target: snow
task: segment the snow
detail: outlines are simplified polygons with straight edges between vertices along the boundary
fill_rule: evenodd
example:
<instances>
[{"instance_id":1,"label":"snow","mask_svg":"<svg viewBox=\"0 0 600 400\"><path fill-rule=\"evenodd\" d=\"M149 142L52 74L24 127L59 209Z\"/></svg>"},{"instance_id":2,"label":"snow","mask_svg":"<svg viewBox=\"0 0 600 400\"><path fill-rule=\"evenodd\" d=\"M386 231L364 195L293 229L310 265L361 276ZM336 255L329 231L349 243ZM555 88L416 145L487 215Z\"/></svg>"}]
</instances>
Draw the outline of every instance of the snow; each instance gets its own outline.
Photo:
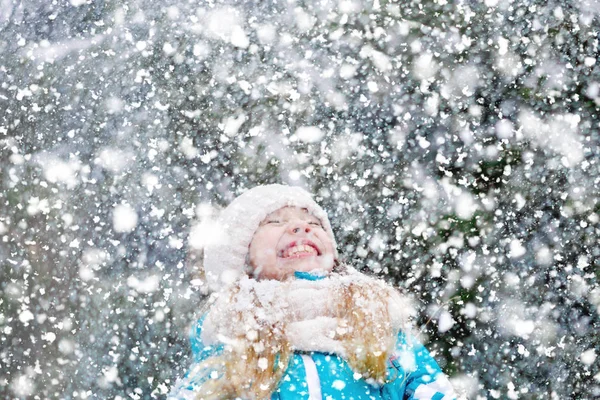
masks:
<instances>
[{"instance_id":1,"label":"snow","mask_svg":"<svg viewBox=\"0 0 600 400\"><path fill-rule=\"evenodd\" d=\"M241 25L242 21L239 10L231 7L225 7L214 9L207 12L202 10L204 12L203 18L204 24L193 27L203 31L207 36L220 39L230 43L234 46L240 48L247 48L249 44L249 40L244 30Z\"/></svg>"},{"instance_id":2,"label":"snow","mask_svg":"<svg viewBox=\"0 0 600 400\"><path fill-rule=\"evenodd\" d=\"M146 294L154 292L158 289L160 282L160 277L156 275L150 275L140 280L137 276L130 276L127 280L127 285L135 290L139 293Z\"/></svg>"},{"instance_id":3,"label":"snow","mask_svg":"<svg viewBox=\"0 0 600 400\"><path fill-rule=\"evenodd\" d=\"M455 201L455 211L457 216L462 219L466 220L471 219L474 213L478 208L471 195L462 191L457 197Z\"/></svg>"},{"instance_id":4,"label":"snow","mask_svg":"<svg viewBox=\"0 0 600 400\"><path fill-rule=\"evenodd\" d=\"M329 212L344 260L379 275L415 297L419 308L415 327L466 398L523 398L535 393L544 398L596 398L600 392L599 347L598 222L600 80L597 48L600 8L597 1L519 3L496 0L480 2L319 2L182 2L160 5L144 0L102 8L83 0L49 3L36 0L23 7L1 0L2 61L0 67L0 259L4 260L0 288L0 343L0 359L6 378L0 378L0 393L7 398L162 398L189 360L188 328L200 311L207 289L202 279L202 251L207 242L223 240L216 220L219 210L245 189L261 183L281 182L305 186Z\"/></svg>"},{"instance_id":5,"label":"snow","mask_svg":"<svg viewBox=\"0 0 600 400\"><path fill-rule=\"evenodd\" d=\"M303 126L298 128L295 134L300 141L307 143L315 143L319 141L324 136L324 132L318 127L314 126Z\"/></svg>"},{"instance_id":6,"label":"snow","mask_svg":"<svg viewBox=\"0 0 600 400\"><path fill-rule=\"evenodd\" d=\"M56 339L56 334L52 332L47 332L41 336L41 339L46 341L49 343L51 343L55 341Z\"/></svg>"},{"instance_id":7,"label":"snow","mask_svg":"<svg viewBox=\"0 0 600 400\"><path fill-rule=\"evenodd\" d=\"M39 156L39 162L44 170L44 177L48 182L65 184L68 188L72 188L78 184L77 174L81 166L79 160L73 156L69 161L65 161L58 157L49 154Z\"/></svg>"},{"instance_id":8,"label":"snow","mask_svg":"<svg viewBox=\"0 0 600 400\"><path fill-rule=\"evenodd\" d=\"M380 71L384 73L389 71L393 68L393 64L388 56L374 49L370 46L364 46L361 50L360 55L371 60L376 68ZM354 75L354 70L349 74L343 74L349 77ZM348 67L353 68L352 65Z\"/></svg>"},{"instance_id":9,"label":"snow","mask_svg":"<svg viewBox=\"0 0 600 400\"><path fill-rule=\"evenodd\" d=\"M243 29L239 26L235 26L232 28L231 35L231 42L235 47L242 48L247 48L249 44L249 40L246 35L246 34Z\"/></svg>"},{"instance_id":10,"label":"snow","mask_svg":"<svg viewBox=\"0 0 600 400\"><path fill-rule=\"evenodd\" d=\"M547 265L551 264L553 259L551 251L548 247L544 246L537 251L536 256L536 262L539 264L543 265Z\"/></svg>"},{"instance_id":11,"label":"snow","mask_svg":"<svg viewBox=\"0 0 600 400\"><path fill-rule=\"evenodd\" d=\"M455 322L450 313L446 311L443 311L440 315L438 319L438 331L441 333L446 332L451 329Z\"/></svg>"},{"instance_id":12,"label":"snow","mask_svg":"<svg viewBox=\"0 0 600 400\"><path fill-rule=\"evenodd\" d=\"M75 347L73 341L65 339L61 339L58 344L58 348L60 352L66 355L70 354L74 351Z\"/></svg>"},{"instance_id":13,"label":"snow","mask_svg":"<svg viewBox=\"0 0 600 400\"><path fill-rule=\"evenodd\" d=\"M463 314L468 318L475 318L475 317L477 313L477 307L472 303L467 303L463 309L461 309L461 314Z\"/></svg>"},{"instance_id":14,"label":"snow","mask_svg":"<svg viewBox=\"0 0 600 400\"><path fill-rule=\"evenodd\" d=\"M257 27L256 31L258 39L261 43L265 45L272 44L275 40L277 36L276 28L272 25L268 24L264 24Z\"/></svg>"},{"instance_id":15,"label":"snow","mask_svg":"<svg viewBox=\"0 0 600 400\"><path fill-rule=\"evenodd\" d=\"M580 359L582 363L588 366L591 366L595 361L597 357L597 355L595 351L595 349L589 349L585 351L580 355Z\"/></svg>"},{"instance_id":16,"label":"snow","mask_svg":"<svg viewBox=\"0 0 600 400\"><path fill-rule=\"evenodd\" d=\"M121 204L114 207L113 212L113 227L115 232L122 233L128 233L132 231L136 228L138 221L138 216L135 210L128 204Z\"/></svg>"},{"instance_id":17,"label":"snow","mask_svg":"<svg viewBox=\"0 0 600 400\"><path fill-rule=\"evenodd\" d=\"M34 315L33 314L30 310L26 309L19 314L19 319L22 323L26 324L30 321L34 319Z\"/></svg>"},{"instance_id":18,"label":"snow","mask_svg":"<svg viewBox=\"0 0 600 400\"><path fill-rule=\"evenodd\" d=\"M526 254L527 250L526 249L523 245L520 240L515 239L510 242L510 244L509 257L514 259L519 258Z\"/></svg>"},{"instance_id":19,"label":"snow","mask_svg":"<svg viewBox=\"0 0 600 400\"><path fill-rule=\"evenodd\" d=\"M26 375L17 375L12 381L10 386L14 395L21 397L27 397L33 395L35 392L35 386L34 382L32 378Z\"/></svg>"},{"instance_id":20,"label":"snow","mask_svg":"<svg viewBox=\"0 0 600 400\"><path fill-rule=\"evenodd\" d=\"M188 239L188 245L195 249L201 249L211 243L215 243L224 239L220 234L221 230L217 222L213 220L209 219L205 219L199 223L192 226Z\"/></svg>"},{"instance_id":21,"label":"snow","mask_svg":"<svg viewBox=\"0 0 600 400\"><path fill-rule=\"evenodd\" d=\"M530 334L534 331L534 322L530 320L517 320L517 319L512 321L513 328L514 332L516 335L524 338L528 338Z\"/></svg>"},{"instance_id":22,"label":"snow","mask_svg":"<svg viewBox=\"0 0 600 400\"><path fill-rule=\"evenodd\" d=\"M103 371L104 377L105 378L107 382L115 382L118 378L118 370L115 366L111 366L111 367Z\"/></svg>"},{"instance_id":23,"label":"snow","mask_svg":"<svg viewBox=\"0 0 600 400\"><path fill-rule=\"evenodd\" d=\"M224 133L228 136L232 137L236 135L240 128L247 118L245 114L241 114L237 116L232 116L225 119L222 125L222 129Z\"/></svg>"},{"instance_id":24,"label":"snow","mask_svg":"<svg viewBox=\"0 0 600 400\"><path fill-rule=\"evenodd\" d=\"M495 126L497 136L501 139L510 139L513 135L514 127L511 121L506 119L501 119L503 120L498 121Z\"/></svg>"},{"instance_id":25,"label":"snow","mask_svg":"<svg viewBox=\"0 0 600 400\"><path fill-rule=\"evenodd\" d=\"M340 391L344 389L346 385L346 384L344 381L340 380L334 380L331 385L333 389L339 390Z\"/></svg>"},{"instance_id":26,"label":"snow","mask_svg":"<svg viewBox=\"0 0 600 400\"><path fill-rule=\"evenodd\" d=\"M258 368L264 371L265 370L268 368L268 360L265 358L263 357L258 360Z\"/></svg>"},{"instance_id":27,"label":"snow","mask_svg":"<svg viewBox=\"0 0 600 400\"><path fill-rule=\"evenodd\" d=\"M562 161L567 167L576 165L582 161L584 157L583 148L578 130L580 119L579 115L571 114L558 114L553 116L547 120L541 118L529 110L523 110L519 116L525 136L536 142L541 146L557 153L563 155Z\"/></svg>"},{"instance_id":28,"label":"snow","mask_svg":"<svg viewBox=\"0 0 600 400\"><path fill-rule=\"evenodd\" d=\"M179 143L179 148L186 158L191 159L195 158L199 153L199 150L195 147L193 143L193 139L189 137L184 137L183 139L182 137L180 144Z\"/></svg>"},{"instance_id":29,"label":"snow","mask_svg":"<svg viewBox=\"0 0 600 400\"><path fill-rule=\"evenodd\" d=\"M425 80L429 79L434 77L439 68L438 65L434 59L432 54L427 53L419 56L415 62L414 67L414 73L416 77Z\"/></svg>"}]
</instances>

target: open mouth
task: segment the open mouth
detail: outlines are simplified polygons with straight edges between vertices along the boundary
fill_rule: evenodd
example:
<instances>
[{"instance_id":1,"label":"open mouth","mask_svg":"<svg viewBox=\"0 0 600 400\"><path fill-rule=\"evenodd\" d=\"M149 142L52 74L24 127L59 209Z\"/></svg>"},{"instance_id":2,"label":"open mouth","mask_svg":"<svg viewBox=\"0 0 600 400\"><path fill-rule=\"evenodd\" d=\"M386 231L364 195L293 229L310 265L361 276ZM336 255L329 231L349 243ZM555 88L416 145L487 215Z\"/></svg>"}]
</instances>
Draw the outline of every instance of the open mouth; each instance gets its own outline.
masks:
<instances>
[{"instance_id":1,"label":"open mouth","mask_svg":"<svg viewBox=\"0 0 600 400\"><path fill-rule=\"evenodd\" d=\"M321 254L319 249L313 242L306 240L302 240L304 241L290 243L288 246L279 253L279 257L284 258L301 258L306 257L317 256Z\"/></svg>"}]
</instances>

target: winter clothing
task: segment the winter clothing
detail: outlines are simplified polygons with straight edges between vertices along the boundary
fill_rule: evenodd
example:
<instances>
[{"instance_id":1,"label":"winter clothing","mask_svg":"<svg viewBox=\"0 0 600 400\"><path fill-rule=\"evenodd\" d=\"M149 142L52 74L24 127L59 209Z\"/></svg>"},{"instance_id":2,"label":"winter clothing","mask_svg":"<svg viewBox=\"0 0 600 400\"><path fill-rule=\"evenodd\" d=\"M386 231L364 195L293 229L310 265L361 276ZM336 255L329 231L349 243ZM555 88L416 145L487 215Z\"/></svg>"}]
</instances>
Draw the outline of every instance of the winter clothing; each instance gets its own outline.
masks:
<instances>
[{"instance_id":1,"label":"winter clothing","mask_svg":"<svg viewBox=\"0 0 600 400\"><path fill-rule=\"evenodd\" d=\"M387 399L391 400L410 399L454 399L455 395L449 382L427 350L412 337L401 330L408 316L410 306L400 295L382 282L349 269L348 274L325 277L299 273L295 274L297 279L290 281L258 281L249 278L241 279L236 297L220 296L212 305L209 311L192 329L191 338L194 362L185 377L175 385L168 400L195 398L194 388L200 386L207 378L200 365L202 361L223 351L223 343L252 330L257 321L261 324L274 324L287 318L290 322L285 333L294 350L286 371L270 399L307 399L311 400L330 399ZM388 383L380 385L368 381L351 369L346 360L344 345L336 340L337 322L333 315L335 292L349 283L364 286L365 291L376 290L390 295L387 307L391 325L398 334L396 342L388 360ZM249 317L241 322L240 326L232 326L232 313ZM365 308L370 309L375 306L366 302ZM385 315L379 310L374 308L378 315Z\"/></svg>"},{"instance_id":2,"label":"winter clothing","mask_svg":"<svg viewBox=\"0 0 600 400\"><path fill-rule=\"evenodd\" d=\"M204 322L201 339L204 344L211 346L219 344L219 337L235 338L246 335L250 329L259 331L262 326L274 326L285 320L285 337L295 351L317 351L345 356L344 344L334 338L338 325L335 300L337 294L350 284L359 286L362 293L385 293L388 304L381 304L365 306L371 312L389 313L392 330L397 333L406 323L411 310L409 302L381 280L369 277L347 266L346 273L342 275L334 274L327 276L295 272L296 277L302 278L288 281L266 280L257 281L251 278L244 277L239 280L239 290L233 299L226 295L220 297L212 304ZM371 319L376 320L382 318L378 315ZM240 316L244 317L242 321L238 321Z\"/></svg>"},{"instance_id":3,"label":"winter clothing","mask_svg":"<svg viewBox=\"0 0 600 400\"><path fill-rule=\"evenodd\" d=\"M342 357L322 352L294 352L292 358L276 392L271 395L272 400L310 399L307 372L307 355L312 362L312 367L316 367L322 399L358 399L389 400L414 399L448 400L456 398L450 383L428 351L412 337L408 337L400 331L394 355L390 358L388 367L390 379L396 378L383 386L371 385L364 380L357 377ZM194 375L194 369L204 360L222 349L218 346L206 346L201 342L203 318L193 328L191 338L194 362L186 376L176 384L167 400L197 399L193 389L202 382Z\"/></svg>"},{"instance_id":4,"label":"winter clothing","mask_svg":"<svg viewBox=\"0 0 600 400\"><path fill-rule=\"evenodd\" d=\"M217 226L220 231L213 233L217 239L207 244L204 250L204 269L209 287L216 291L225 284L234 282L238 276L244 273L249 245L258 226L267 215L283 207L290 206L305 208L312 214L319 219L332 241L335 250L335 240L327 214L312 198L310 194L300 187L272 184L252 188L235 199L225 208L220 216Z\"/></svg>"}]
</instances>

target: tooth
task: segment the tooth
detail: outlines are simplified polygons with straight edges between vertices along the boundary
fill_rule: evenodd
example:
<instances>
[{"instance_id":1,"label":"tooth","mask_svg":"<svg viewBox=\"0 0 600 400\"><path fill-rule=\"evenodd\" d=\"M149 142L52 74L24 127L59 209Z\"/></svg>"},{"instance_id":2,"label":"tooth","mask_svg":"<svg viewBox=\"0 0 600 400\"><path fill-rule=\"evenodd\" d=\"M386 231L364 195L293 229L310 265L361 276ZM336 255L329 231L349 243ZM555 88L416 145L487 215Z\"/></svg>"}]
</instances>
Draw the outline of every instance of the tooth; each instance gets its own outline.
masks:
<instances>
[{"instance_id":1,"label":"tooth","mask_svg":"<svg viewBox=\"0 0 600 400\"><path fill-rule=\"evenodd\" d=\"M299 244L301 245L296 245L285 250L283 254L283 257L291 257L293 256L301 253L306 254L318 254L318 251L313 247L309 245L303 244Z\"/></svg>"}]
</instances>

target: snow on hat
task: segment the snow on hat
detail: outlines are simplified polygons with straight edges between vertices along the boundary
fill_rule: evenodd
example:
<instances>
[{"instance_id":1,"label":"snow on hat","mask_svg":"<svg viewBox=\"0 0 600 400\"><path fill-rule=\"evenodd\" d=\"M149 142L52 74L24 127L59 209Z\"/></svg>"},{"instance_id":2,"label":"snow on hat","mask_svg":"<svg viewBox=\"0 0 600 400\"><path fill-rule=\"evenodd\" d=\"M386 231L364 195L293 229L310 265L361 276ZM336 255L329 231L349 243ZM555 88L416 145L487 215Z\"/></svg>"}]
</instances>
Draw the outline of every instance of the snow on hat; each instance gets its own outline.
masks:
<instances>
[{"instance_id":1,"label":"snow on hat","mask_svg":"<svg viewBox=\"0 0 600 400\"><path fill-rule=\"evenodd\" d=\"M312 198L308 192L299 187L276 184L271 184L252 188L233 200L221 213L217 226L218 232L215 232L214 240L206 244L204 251L204 270L210 289L217 290L224 284L233 282L239 275L244 273L248 249L256 230L267 215L283 207L292 206L303 208L320 220L325 230L332 240L334 250L336 247L336 243L327 214ZM335 255L337 259L337 250L335 250Z\"/></svg>"}]
</instances>

